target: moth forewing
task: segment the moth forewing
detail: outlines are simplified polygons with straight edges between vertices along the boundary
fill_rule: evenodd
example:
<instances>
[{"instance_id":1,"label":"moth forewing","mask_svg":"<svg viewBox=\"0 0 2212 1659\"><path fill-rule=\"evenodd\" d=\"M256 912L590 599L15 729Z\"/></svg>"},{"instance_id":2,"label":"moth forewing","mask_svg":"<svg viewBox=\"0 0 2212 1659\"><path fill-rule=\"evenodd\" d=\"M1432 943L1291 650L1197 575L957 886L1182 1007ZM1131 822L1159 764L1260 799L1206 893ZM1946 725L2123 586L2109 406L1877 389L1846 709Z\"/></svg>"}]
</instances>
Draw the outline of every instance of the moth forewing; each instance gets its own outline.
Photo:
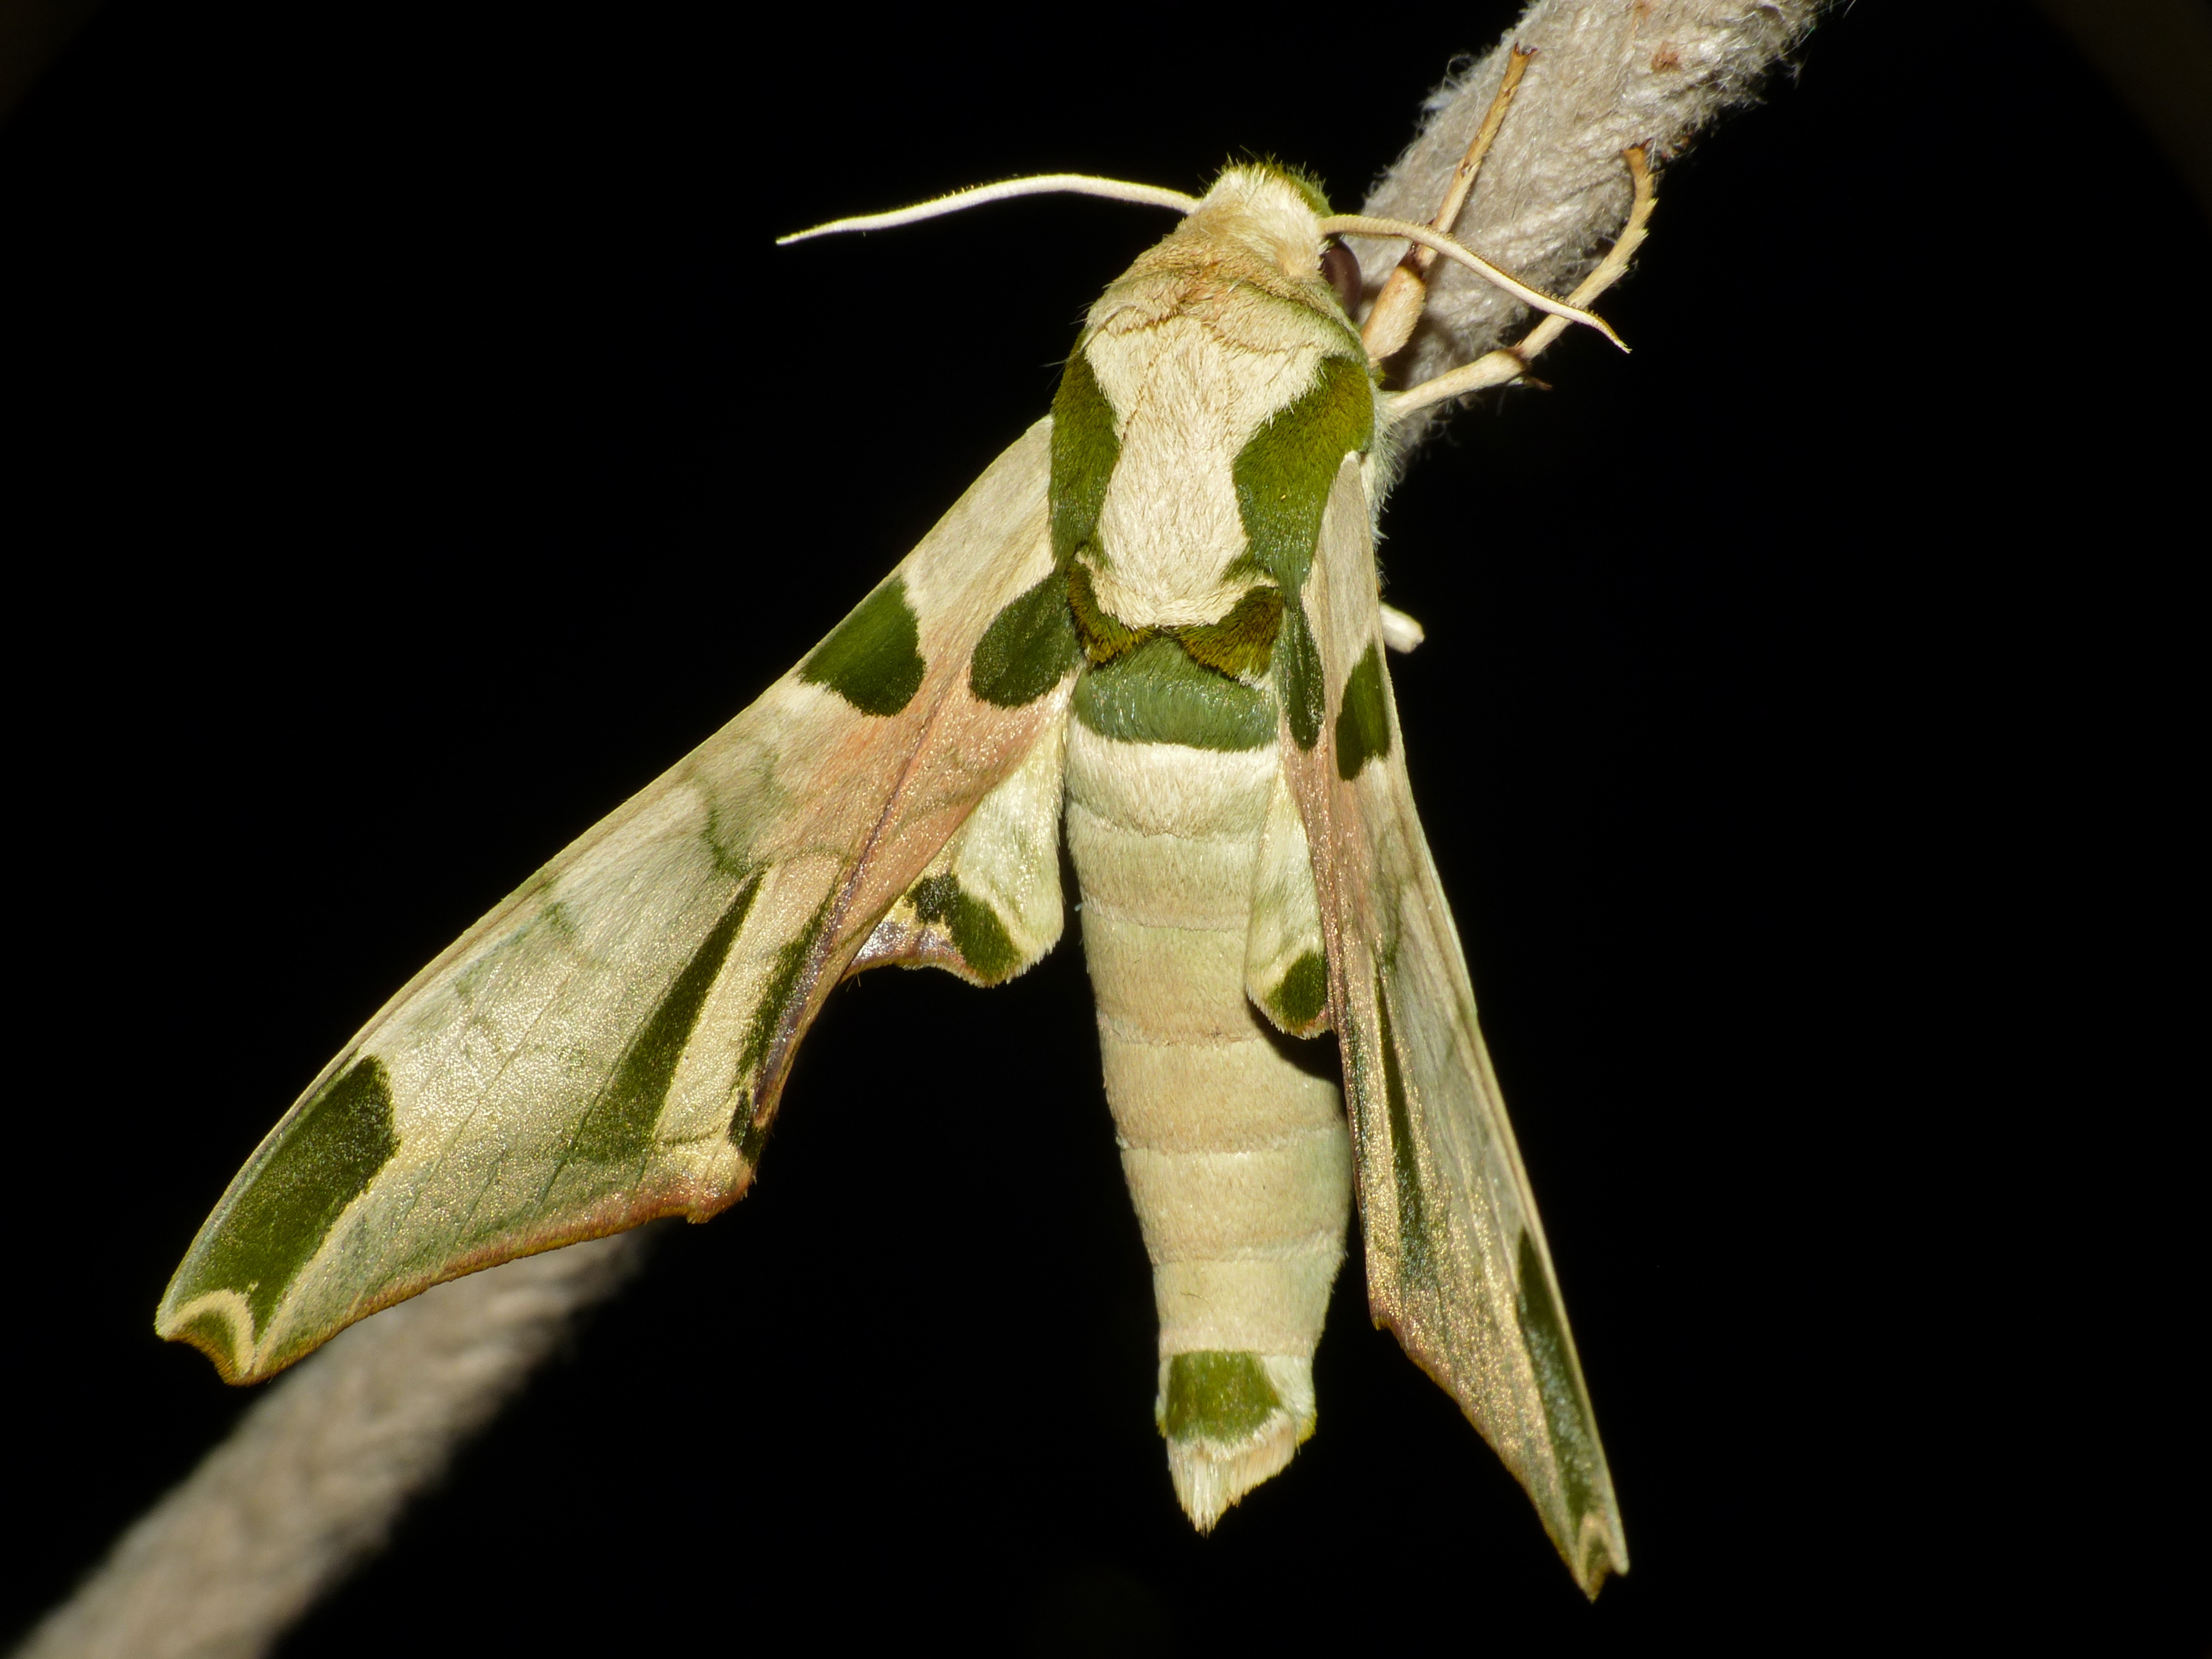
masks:
<instances>
[{"instance_id":1,"label":"moth forewing","mask_svg":"<svg viewBox=\"0 0 2212 1659\"><path fill-rule=\"evenodd\" d=\"M1278 773L1272 792L1253 878L1251 917L1246 951L1246 990L1252 1001L1286 1033L1298 1036L1316 1036L1328 1029L1329 1002L1326 955L1310 842L1286 773Z\"/></svg>"},{"instance_id":2,"label":"moth forewing","mask_svg":"<svg viewBox=\"0 0 2212 1659\"><path fill-rule=\"evenodd\" d=\"M994 619L1051 568L1045 526L1048 425L1041 422L995 462L909 555L808 657L691 755L563 852L386 1006L264 1140L202 1229L157 1311L157 1331L203 1347L232 1381L267 1376L357 1319L447 1277L673 1212L701 1220L733 1202L749 1182L797 1036L864 941L985 799L1050 734L1052 764L1073 663L1042 664L1035 696L994 703L970 689L970 657ZM1013 918L1035 946L1035 902Z\"/></svg>"},{"instance_id":3,"label":"moth forewing","mask_svg":"<svg viewBox=\"0 0 2212 1659\"><path fill-rule=\"evenodd\" d=\"M1617 1507L1533 1200L1479 1026L1465 959L1413 802L1382 642L1365 476L1349 458L1339 471L1322 527L1304 605L1327 691L1327 718L1310 749L1285 730L1285 759L1313 844L1337 1030L1344 1051L1372 1309L1462 1408L1529 1492L1556 1545L1587 1593L1628 1564Z\"/></svg>"}]
</instances>

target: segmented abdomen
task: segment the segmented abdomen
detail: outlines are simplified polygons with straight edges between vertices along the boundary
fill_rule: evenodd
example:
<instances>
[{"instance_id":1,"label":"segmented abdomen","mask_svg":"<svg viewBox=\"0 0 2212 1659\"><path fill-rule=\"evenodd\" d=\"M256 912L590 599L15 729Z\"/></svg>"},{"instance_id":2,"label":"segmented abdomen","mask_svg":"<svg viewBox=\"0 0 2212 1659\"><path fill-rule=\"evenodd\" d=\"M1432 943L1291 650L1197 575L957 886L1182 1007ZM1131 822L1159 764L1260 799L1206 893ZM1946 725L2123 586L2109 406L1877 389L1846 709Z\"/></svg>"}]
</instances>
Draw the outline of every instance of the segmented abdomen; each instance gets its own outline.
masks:
<instances>
[{"instance_id":1,"label":"segmented abdomen","mask_svg":"<svg viewBox=\"0 0 2212 1659\"><path fill-rule=\"evenodd\" d=\"M1256 859L1280 768L1276 744L1231 751L1103 738L1078 719L1069 722L1066 831L1081 888L1084 945L1097 1000L1106 1086L1133 1200L1152 1262L1160 1325L1160 1418L1180 1498L1202 1529L1251 1486L1280 1469L1315 1423L1310 1363L1342 1253L1350 1200L1351 1152L1331 1050L1280 1038L1248 1000L1245 972Z\"/></svg>"}]
</instances>

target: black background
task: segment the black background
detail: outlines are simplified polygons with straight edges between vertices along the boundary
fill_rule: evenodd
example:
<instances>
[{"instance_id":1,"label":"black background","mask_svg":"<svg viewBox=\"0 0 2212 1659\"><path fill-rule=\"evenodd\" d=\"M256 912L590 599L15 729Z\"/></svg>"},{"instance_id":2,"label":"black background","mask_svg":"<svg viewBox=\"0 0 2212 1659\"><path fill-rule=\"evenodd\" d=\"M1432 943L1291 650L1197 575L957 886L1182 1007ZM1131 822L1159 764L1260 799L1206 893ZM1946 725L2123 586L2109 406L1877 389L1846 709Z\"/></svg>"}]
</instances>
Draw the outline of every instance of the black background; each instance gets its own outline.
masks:
<instances>
[{"instance_id":1,"label":"black background","mask_svg":"<svg viewBox=\"0 0 2212 1659\"><path fill-rule=\"evenodd\" d=\"M1042 1650L1796 1651L1883 1643L2199 1653L2207 1634L2201 1326L2200 1083L2172 1062L2194 1000L2185 808L2203 531L2206 225L2122 104L2031 10L1859 6L1829 21L1767 97L1671 167L1640 269L1605 305L1636 354L1571 337L1526 391L1461 415L1391 504L1389 593L1430 635L1395 672L1415 784L1462 927L1612 1456L1636 1570L1585 1607L1518 1492L1451 1406L1365 1319L1354 1258L1317 1365L1322 1429L1292 1467L1199 1540L1176 1511L1154 1429L1150 1284L1104 1111L1078 950L988 995L937 975L872 975L836 993L800 1057L756 1194L708 1228L665 1227L653 1262L288 1646L294 1654L689 1649L872 1633ZM1454 52L1486 49L1516 9L1276 28L1223 14L848 15L118 3L0 129L14 659L19 1042L3 1626L21 1628L247 1403L148 1325L166 1277L226 1181L295 1093L387 994L532 868L716 727L807 649L1045 404L1085 305L1163 225L1143 210L1048 199L859 241L774 250L774 233L1014 173L1073 168L1194 188L1235 153L1299 160L1355 202Z\"/></svg>"}]
</instances>

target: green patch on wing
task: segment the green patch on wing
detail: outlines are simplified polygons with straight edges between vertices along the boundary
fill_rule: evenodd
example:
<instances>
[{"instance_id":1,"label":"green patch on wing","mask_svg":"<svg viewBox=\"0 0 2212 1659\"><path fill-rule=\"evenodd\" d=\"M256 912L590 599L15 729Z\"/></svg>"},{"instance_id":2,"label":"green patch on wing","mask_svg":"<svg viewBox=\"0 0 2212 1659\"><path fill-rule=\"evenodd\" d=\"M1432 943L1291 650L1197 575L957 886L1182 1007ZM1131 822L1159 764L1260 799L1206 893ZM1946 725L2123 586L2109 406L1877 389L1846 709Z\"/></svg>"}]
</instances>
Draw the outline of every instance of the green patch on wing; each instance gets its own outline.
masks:
<instances>
[{"instance_id":1,"label":"green patch on wing","mask_svg":"<svg viewBox=\"0 0 2212 1659\"><path fill-rule=\"evenodd\" d=\"M225 1381L237 1381L245 1370L248 1354L241 1349L231 1319L222 1312L204 1311L171 1330L159 1333L170 1340L182 1341L197 1348L215 1363Z\"/></svg>"},{"instance_id":2,"label":"green patch on wing","mask_svg":"<svg viewBox=\"0 0 2212 1659\"><path fill-rule=\"evenodd\" d=\"M1318 740L1326 709L1325 680L1318 650L1300 601L1287 605L1275 654L1277 681L1282 704L1293 738L1302 750L1310 751Z\"/></svg>"},{"instance_id":3,"label":"green patch on wing","mask_svg":"<svg viewBox=\"0 0 2212 1659\"><path fill-rule=\"evenodd\" d=\"M1563 1496L1577 1532L1584 1517L1597 1510L1597 1475L1601 1456L1589 1404L1578 1381L1565 1324L1534 1237L1523 1230L1517 1251L1516 1312L1532 1364L1559 1471Z\"/></svg>"},{"instance_id":4,"label":"green patch on wing","mask_svg":"<svg viewBox=\"0 0 2212 1659\"><path fill-rule=\"evenodd\" d=\"M1333 356L1322 359L1310 388L1276 414L1248 441L1233 465L1232 474L1248 544L1244 558L1273 578L1287 596L1299 593L1312 561L1328 495L1346 456L1367 451L1374 426L1374 387L1364 360Z\"/></svg>"},{"instance_id":5,"label":"green patch on wing","mask_svg":"<svg viewBox=\"0 0 2212 1659\"><path fill-rule=\"evenodd\" d=\"M1076 687L1073 706L1075 717L1100 735L1128 742L1174 744L1221 751L1242 751L1264 747L1276 740L1277 718L1273 696L1194 661L1178 639L1161 637L1150 640L1110 664L1085 669Z\"/></svg>"},{"instance_id":6,"label":"green patch on wing","mask_svg":"<svg viewBox=\"0 0 2212 1659\"><path fill-rule=\"evenodd\" d=\"M752 875L752 866L744 853L750 841L741 817L732 821L722 805L710 799L707 804L707 821L699 833L715 873L738 883L745 882Z\"/></svg>"},{"instance_id":7,"label":"green patch on wing","mask_svg":"<svg viewBox=\"0 0 2212 1659\"><path fill-rule=\"evenodd\" d=\"M1270 1009L1279 1024L1288 1030L1303 1031L1312 1026L1326 1010L1329 996L1326 964L1321 953L1310 951L1298 957L1268 997Z\"/></svg>"},{"instance_id":8,"label":"green patch on wing","mask_svg":"<svg viewBox=\"0 0 2212 1659\"><path fill-rule=\"evenodd\" d=\"M919 651L918 618L907 598L903 579L894 575L864 599L803 662L799 672L801 680L829 688L861 712L879 717L897 714L911 702L926 676L926 665Z\"/></svg>"},{"instance_id":9,"label":"green patch on wing","mask_svg":"<svg viewBox=\"0 0 2212 1659\"><path fill-rule=\"evenodd\" d=\"M1057 571L1006 605L986 629L971 656L969 690L981 701L1005 708L1021 708L1050 692L1084 657L1069 603L1066 580Z\"/></svg>"},{"instance_id":10,"label":"green patch on wing","mask_svg":"<svg viewBox=\"0 0 2212 1659\"><path fill-rule=\"evenodd\" d=\"M762 1091L760 1073L793 1000L802 993L806 967L829 921L835 890L824 897L810 920L781 947L749 1023L738 1057L738 1073L740 1083L738 1108L727 1132L749 1164L755 1162L768 1127L756 1119Z\"/></svg>"},{"instance_id":11,"label":"green patch on wing","mask_svg":"<svg viewBox=\"0 0 2212 1659\"><path fill-rule=\"evenodd\" d=\"M252 1314L257 1335L301 1270L314 1255L348 1205L362 1194L398 1148L389 1080L381 1060L371 1056L359 1059L308 1099L246 1176L242 1188L224 1205L216 1231L190 1281L175 1286L171 1299L181 1304L210 1291L228 1288L243 1295Z\"/></svg>"},{"instance_id":12,"label":"green patch on wing","mask_svg":"<svg viewBox=\"0 0 2212 1659\"><path fill-rule=\"evenodd\" d=\"M1380 1027L1381 1057L1398 1218L1397 1242L1402 1282L1425 1287L1435 1282L1427 1196L1424 1188L1407 1095L1395 1042L1387 991L1379 976L1374 987Z\"/></svg>"},{"instance_id":13,"label":"green patch on wing","mask_svg":"<svg viewBox=\"0 0 2212 1659\"><path fill-rule=\"evenodd\" d=\"M1088 552L1103 568L1110 556L1097 538L1097 524L1108 484L1120 454L1114 412L1079 343L1067 363L1054 400L1049 477L1050 532L1055 565L1063 569L1080 552Z\"/></svg>"},{"instance_id":14,"label":"green patch on wing","mask_svg":"<svg viewBox=\"0 0 2212 1659\"><path fill-rule=\"evenodd\" d=\"M760 887L757 873L740 890L638 1032L606 1086L579 1124L568 1158L606 1164L641 1161L653 1149L654 1130L678 1065L689 1043L704 1004Z\"/></svg>"},{"instance_id":15,"label":"green patch on wing","mask_svg":"<svg viewBox=\"0 0 2212 1659\"><path fill-rule=\"evenodd\" d=\"M1387 757L1392 744L1378 647L1371 641L1347 678L1335 727L1336 765L1340 779L1352 781L1370 761Z\"/></svg>"},{"instance_id":16,"label":"green patch on wing","mask_svg":"<svg viewBox=\"0 0 2212 1659\"><path fill-rule=\"evenodd\" d=\"M939 874L918 882L910 896L919 918L924 922L945 926L965 963L981 978L994 982L1010 975L1019 966L1019 955L998 914L986 902L969 894L951 874Z\"/></svg>"},{"instance_id":17,"label":"green patch on wing","mask_svg":"<svg viewBox=\"0 0 2212 1659\"><path fill-rule=\"evenodd\" d=\"M1239 1442L1255 1435L1283 1406L1258 1354L1208 1350L1172 1356L1159 1427L1170 1441Z\"/></svg>"}]
</instances>

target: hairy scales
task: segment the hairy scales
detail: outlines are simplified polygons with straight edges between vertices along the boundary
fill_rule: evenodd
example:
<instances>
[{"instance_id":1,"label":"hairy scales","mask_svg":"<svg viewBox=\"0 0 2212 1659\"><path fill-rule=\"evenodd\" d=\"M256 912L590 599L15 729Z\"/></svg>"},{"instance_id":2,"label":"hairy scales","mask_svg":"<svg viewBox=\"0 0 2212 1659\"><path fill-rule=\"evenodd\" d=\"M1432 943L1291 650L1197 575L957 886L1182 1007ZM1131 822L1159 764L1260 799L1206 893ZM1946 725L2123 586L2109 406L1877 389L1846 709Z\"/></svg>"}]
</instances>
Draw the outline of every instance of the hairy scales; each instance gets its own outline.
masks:
<instances>
[{"instance_id":1,"label":"hairy scales","mask_svg":"<svg viewBox=\"0 0 2212 1659\"><path fill-rule=\"evenodd\" d=\"M1280 766L1275 750L1226 750L1103 738L1079 720L1070 725L1066 832L1083 895L1083 941L1097 999L1103 1072L1127 1176L1154 1270L1161 1365L1160 1417L1180 1497L1203 1528L1246 1490L1282 1468L1315 1424L1310 1364L1343 1250L1351 1189L1351 1148L1337 1085L1291 1056L1248 997L1245 969L1255 872ZM1223 1393L1218 1379L1231 1374L1249 1382ZM1250 1403L1265 1394L1274 1404L1255 1417ZM1207 1400L1238 1402L1209 1416ZM1187 1356L1216 1356L1194 1370Z\"/></svg>"},{"instance_id":2,"label":"hairy scales","mask_svg":"<svg viewBox=\"0 0 2212 1659\"><path fill-rule=\"evenodd\" d=\"M1073 624L1084 651L1067 735L1066 835L1082 891L1084 945L1096 994L1105 1081L1133 1198L1152 1263L1160 1329L1158 1413L1179 1498L1201 1529L1286 1462L1316 1422L1310 1363L1345 1246L1352 1153L1331 1055L1304 1056L1285 1032L1308 1036L1327 1026L1327 984L1310 853L1284 777L1277 656L1339 465L1372 439L1374 395L1364 355L1315 268L1310 204L1291 181L1254 169L1225 184L1094 307L1055 403L1052 519Z\"/></svg>"}]
</instances>

